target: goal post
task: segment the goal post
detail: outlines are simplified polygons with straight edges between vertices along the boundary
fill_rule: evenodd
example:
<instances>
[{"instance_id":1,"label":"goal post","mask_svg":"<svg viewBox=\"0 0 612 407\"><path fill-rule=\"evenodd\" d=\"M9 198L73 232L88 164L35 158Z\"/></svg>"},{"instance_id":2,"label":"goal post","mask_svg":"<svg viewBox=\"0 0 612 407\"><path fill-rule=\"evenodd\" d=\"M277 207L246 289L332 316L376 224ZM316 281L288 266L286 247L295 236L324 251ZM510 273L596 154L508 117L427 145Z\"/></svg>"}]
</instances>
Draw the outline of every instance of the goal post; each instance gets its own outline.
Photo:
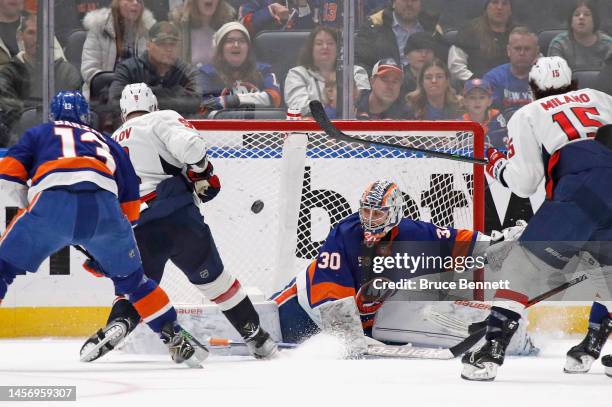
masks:
<instances>
[{"instance_id":1,"label":"goal post","mask_svg":"<svg viewBox=\"0 0 612 407\"><path fill-rule=\"evenodd\" d=\"M256 287L267 297L281 288L313 259L331 228L342 219L356 211L359 197L368 183L383 178L396 181L406 200L404 215L441 225L484 231L484 172L482 166L391 149L367 147L335 140L324 133L313 120L280 121L195 120L191 122L206 140L210 158L221 181L222 189L217 197L200 208L209 225L226 269L240 279L243 286ZM462 121L334 121L335 126L346 133L365 138L484 158L484 136L482 127L478 123ZM201 295L174 266L169 266L161 283L175 303L202 303ZM482 299L482 292L475 292L474 299ZM474 278L483 280L480 271Z\"/></svg>"}]
</instances>

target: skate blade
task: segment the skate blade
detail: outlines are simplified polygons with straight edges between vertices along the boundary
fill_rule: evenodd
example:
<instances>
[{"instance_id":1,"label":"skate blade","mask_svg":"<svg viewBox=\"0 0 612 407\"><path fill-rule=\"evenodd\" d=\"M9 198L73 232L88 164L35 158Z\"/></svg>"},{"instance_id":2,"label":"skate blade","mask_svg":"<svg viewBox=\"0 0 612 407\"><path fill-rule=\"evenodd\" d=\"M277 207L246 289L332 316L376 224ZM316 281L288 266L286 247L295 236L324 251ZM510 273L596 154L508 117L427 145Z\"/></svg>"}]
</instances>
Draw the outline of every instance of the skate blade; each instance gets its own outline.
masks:
<instances>
[{"instance_id":1,"label":"skate blade","mask_svg":"<svg viewBox=\"0 0 612 407\"><path fill-rule=\"evenodd\" d=\"M595 360L592 356L588 355L581 356L579 361L574 358L570 356L567 357L565 365L563 371L568 374L585 374L589 372L592 365Z\"/></svg>"},{"instance_id":2,"label":"skate blade","mask_svg":"<svg viewBox=\"0 0 612 407\"><path fill-rule=\"evenodd\" d=\"M105 333L104 331L105 338L100 340L97 344L87 344L81 349L80 356L80 361L85 363L94 361L108 353L112 349L108 349L107 352L103 352L103 348L110 342L114 349L126 335L126 330L123 324L117 324L110 327ZM113 344L111 341L117 341Z\"/></svg>"},{"instance_id":3,"label":"skate blade","mask_svg":"<svg viewBox=\"0 0 612 407\"><path fill-rule=\"evenodd\" d=\"M483 368L479 368L472 365L466 364L463 365L463 370L461 374L461 378L470 381L492 381L496 378L497 365L491 362L483 362Z\"/></svg>"},{"instance_id":4,"label":"skate blade","mask_svg":"<svg viewBox=\"0 0 612 407\"><path fill-rule=\"evenodd\" d=\"M193 368L200 369L198 368L203 368L202 363L209 357L209 352L205 348L201 348L195 347L195 351L193 355L188 359L184 362L188 367Z\"/></svg>"}]
</instances>

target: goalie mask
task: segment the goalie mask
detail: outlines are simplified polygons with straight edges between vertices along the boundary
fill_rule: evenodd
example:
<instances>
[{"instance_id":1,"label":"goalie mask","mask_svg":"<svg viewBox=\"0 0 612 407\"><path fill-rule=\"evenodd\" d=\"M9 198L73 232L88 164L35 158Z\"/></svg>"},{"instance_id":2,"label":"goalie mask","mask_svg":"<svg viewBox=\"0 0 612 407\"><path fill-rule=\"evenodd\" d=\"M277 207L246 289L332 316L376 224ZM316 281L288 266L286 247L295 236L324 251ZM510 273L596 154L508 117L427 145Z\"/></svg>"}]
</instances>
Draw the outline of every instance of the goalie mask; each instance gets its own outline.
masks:
<instances>
[{"instance_id":1,"label":"goalie mask","mask_svg":"<svg viewBox=\"0 0 612 407\"><path fill-rule=\"evenodd\" d=\"M158 111L157 100L151 89L144 83L136 83L132 84L129 84L125 86L121 94L120 105L122 120L125 122L129 114L133 112L151 112Z\"/></svg>"},{"instance_id":2,"label":"goalie mask","mask_svg":"<svg viewBox=\"0 0 612 407\"><path fill-rule=\"evenodd\" d=\"M359 214L361 223L364 230L364 240L368 243L372 244L379 241L394 227L399 224L403 216L403 198L401 193L396 184L390 181L383 180L379 180L368 185L360 200Z\"/></svg>"}]
</instances>

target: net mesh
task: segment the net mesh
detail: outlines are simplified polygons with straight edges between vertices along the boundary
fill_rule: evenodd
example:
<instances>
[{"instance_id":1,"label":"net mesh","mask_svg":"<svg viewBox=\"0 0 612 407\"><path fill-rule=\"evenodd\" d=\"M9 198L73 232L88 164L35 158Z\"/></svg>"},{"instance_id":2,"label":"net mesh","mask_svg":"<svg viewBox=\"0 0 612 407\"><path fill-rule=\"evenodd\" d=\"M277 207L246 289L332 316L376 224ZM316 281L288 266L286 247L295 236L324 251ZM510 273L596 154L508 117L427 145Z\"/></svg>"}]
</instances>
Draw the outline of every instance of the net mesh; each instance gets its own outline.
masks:
<instances>
[{"instance_id":1,"label":"net mesh","mask_svg":"<svg viewBox=\"0 0 612 407\"><path fill-rule=\"evenodd\" d=\"M388 179L397 183L406 203L404 210L405 216L455 228L478 228L479 207L474 203L474 188L482 188L475 180L475 171L481 171L472 164L427 156L421 153L402 151L391 148L368 147L336 140L319 131L291 129L291 122L284 123L282 131L257 130L255 123L249 122L249 129L241 129L239 125L226 123L222 129L208 130L206 123L199 126L209 145L209 154L222 183L221 193L212 201L202 205L201 210L210 227L226 269L240 279L242 286L256 287L267 297L287 284L294 275L312 260L332 227L342 219L356 211L359 197L368 183L378 179ZM433 124L431 129L410 130L410 121L390 131L377 129L375 122L361 122L362 129L344 132L368 140L392 143L474 157L475 133L467 130L441 130ZM168 265L162 284L175 303L203 303L203 298L174 265Z\"/></svg>"}]
</instances>

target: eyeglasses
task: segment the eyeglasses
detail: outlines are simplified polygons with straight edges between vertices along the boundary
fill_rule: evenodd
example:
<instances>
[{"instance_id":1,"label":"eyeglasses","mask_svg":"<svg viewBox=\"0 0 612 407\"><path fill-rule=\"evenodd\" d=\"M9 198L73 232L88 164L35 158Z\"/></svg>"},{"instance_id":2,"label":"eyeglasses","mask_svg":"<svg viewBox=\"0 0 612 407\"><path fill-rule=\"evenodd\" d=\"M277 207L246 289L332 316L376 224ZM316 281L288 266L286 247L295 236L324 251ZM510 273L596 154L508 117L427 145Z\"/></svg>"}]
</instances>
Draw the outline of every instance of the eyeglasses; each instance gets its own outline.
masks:
<instances>
[{"instance_id":1,"label":"eyeglasses","mask_svg":"<svg viewBox=\"0 0 612 407\"><path fill-rule=\"evenodd\" d=\"M236 45L236 44L240 46L248 44L248 40L246 38L242 37L240 38L228 38L225 40L225 44Z\"/></svg>"}]
</instances>

